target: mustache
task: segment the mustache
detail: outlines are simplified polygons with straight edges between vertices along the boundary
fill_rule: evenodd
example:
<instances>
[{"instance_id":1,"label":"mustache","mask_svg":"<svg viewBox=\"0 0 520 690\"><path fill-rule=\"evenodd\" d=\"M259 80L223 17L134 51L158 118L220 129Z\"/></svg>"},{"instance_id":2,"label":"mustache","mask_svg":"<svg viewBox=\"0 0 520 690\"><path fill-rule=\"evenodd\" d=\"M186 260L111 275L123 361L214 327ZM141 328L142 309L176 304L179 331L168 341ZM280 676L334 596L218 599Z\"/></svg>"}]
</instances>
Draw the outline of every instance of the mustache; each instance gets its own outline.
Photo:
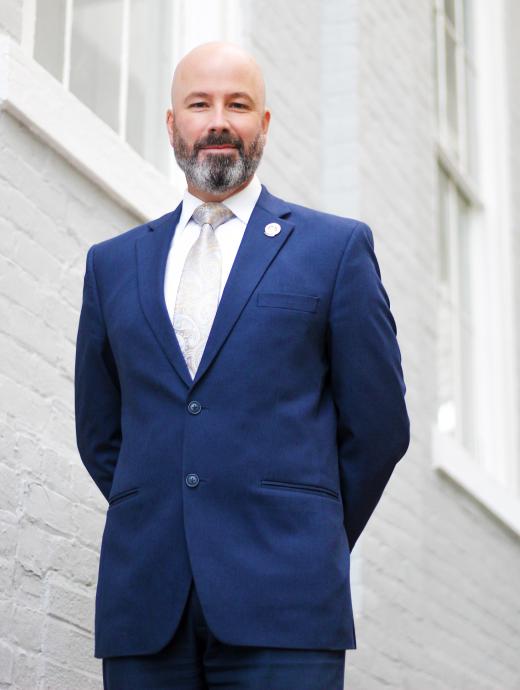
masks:
<instances>
[{"instance_id":1,"label":"mustache","mask_svg":"<svg viewBox=\"0 0 520 690\"><path fill-rule=\"evenodd\" d=\"M244 150L244 144L240 138L233 138L230 134L222 133L223 134L210 133L205 138L200 140L194 144L194 154L198 153L200 149L209 146L215 146L228 145L237 148L237 149L241 155Z\"/></svg>"}]
</instances>

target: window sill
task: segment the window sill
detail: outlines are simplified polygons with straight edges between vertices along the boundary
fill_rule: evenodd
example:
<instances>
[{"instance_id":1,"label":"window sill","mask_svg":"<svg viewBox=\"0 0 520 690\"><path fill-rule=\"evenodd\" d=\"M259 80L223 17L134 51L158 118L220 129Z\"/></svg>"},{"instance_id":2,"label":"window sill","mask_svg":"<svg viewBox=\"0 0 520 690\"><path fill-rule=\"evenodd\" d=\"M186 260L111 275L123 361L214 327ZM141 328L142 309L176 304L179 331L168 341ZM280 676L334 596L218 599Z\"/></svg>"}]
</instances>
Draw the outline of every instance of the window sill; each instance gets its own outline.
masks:
<instances>
[{"instance_id":1,"label":"window sill","mask_svg":"<svg viewBox=\"0 0 520 690\"><path fill-rule=\"evenodd\" d=\"M66 90L53 76L24 52L18 43L8 36L0 36L0 108L16 118L56 150L75 167L100 187L121 205L143 221L155 218L173 209L181 199L182 190L176 187L150 163L146 161L74 95ZM168 145L165 127L165 145Z\"/></svg>"},{"instance_id":2,"label":"window sill","mask_svg":"<svg viewBox=\"0 0 520 690\"><path fill-rule=\"evenodd\" d=\"M494 478L477 465L468 452L450 435L439 431L434 424L432 430L432 465L435 470L453 480L518 536L520 536L520 496L516 495L497 482Z\"/></svg>"}]
</instances>

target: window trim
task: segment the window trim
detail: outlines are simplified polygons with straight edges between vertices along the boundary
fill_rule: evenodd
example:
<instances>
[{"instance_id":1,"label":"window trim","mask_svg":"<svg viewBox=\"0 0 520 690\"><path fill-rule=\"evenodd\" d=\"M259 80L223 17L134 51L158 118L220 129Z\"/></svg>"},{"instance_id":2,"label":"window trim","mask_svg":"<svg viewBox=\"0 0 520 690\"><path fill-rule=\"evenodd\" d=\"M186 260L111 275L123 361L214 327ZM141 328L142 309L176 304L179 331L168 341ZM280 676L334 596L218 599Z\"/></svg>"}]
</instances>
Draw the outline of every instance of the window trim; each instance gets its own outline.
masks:
<instances>
[{"instance_id":1,"label":"window trim","mask_svg":"<svg viewBox=\"0 0 520 690\"><path fill-rule=\"evenodd\" d=\"M450 434L440 432L434 423L431 428L432 450L432 467L439 475L448 477L475 499L518 536L520 536L520 500L496 481L494 477L488 473L481 467L475 464L475 461L465 448L458 443Z\"/></svg>"},{"instance_id":2,"label":"window trim","mask_svg":"<svg viewBox=\"0 0 520 690\"><path fill-rule=\"evenodd\" d=\"M480 161L478 183L466 175L443 144L442 132L436 140L437 164L443 167L448 175L477 211L474 230L479 236L481 259L478 268L487 279L477 284L476 298L487 318L479 318L480 335L477 340L476 356L484 393L476 400L479 406L478 417L487 429L481 440L479 458L472 456L450 433L443 433L434 422L431 431L432 467L456 482L516 533L520 536L520 460L518 411L520 407L516 385L520 372L516 358L518 333L514 330L514 274L512 246L513 235L511 178L508 163L508 119L507 90L504 78L506 59L501 31L505 21L503 2L487 3L483 0L474 0L475 20L475 50L474 61L478 70L480 84L476 96L476 130ZM442 104L442 83L439 96Z\"/></svg>"},{"instance_id":3,"label":"window trim","mask_svg":"<svg viewBox=\"0 0 520 690\"><path fill-rule=\"evenodd\" d=\"M172 183L156 168L142 157L127 144L105 123L40 65L10 36L0 36L0 107L25 125L122 206L143 221L158 217L171 210L180 202L184 185L179 177L179 182ZM165 124L165 146L169 146Z\"/></svg>"},{"instance_id":4,"label":"window trim","mask_svg":"<svg viewBox=\"0 0 520 690\"><path fill-rule=\"evenodd\" d=\"M438 145L464 177L471 181L472 171L469 170L469 147L472 143L468 141L469 128L468 124L467 99L466 62L471 70L475 70L475 60L468 50L466 38L462 33L461 28L463 24L462 5L463 0L455 0L454 5L456 26L452 23L444 11L444 0L434 0L433 9L435 40L438 48L435 58L438 83L437 99ZM451 145L450 127L447 114L448 96L446 78L447 64L446 32L454 43L455 59L455 73L457 136L457 145L455 151Z\"/></svg>"}]
</instances>

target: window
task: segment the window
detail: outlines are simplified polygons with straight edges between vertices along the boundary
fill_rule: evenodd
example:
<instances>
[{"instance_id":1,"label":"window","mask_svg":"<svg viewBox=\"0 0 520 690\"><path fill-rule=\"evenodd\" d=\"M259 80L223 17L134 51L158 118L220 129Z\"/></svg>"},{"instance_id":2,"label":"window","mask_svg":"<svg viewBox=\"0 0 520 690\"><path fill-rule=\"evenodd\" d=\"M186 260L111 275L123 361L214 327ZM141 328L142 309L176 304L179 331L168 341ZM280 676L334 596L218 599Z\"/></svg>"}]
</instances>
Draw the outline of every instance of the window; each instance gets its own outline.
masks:
<instances>
[{"instance_id":1,"label":"window","mask_svg":"<svg viewBox=\"0 0 520 690\"><path fill-rule=\"evenodd\" d=\"M239 0L152 0L38 0L35 5L33 57L145 159L172 180L178 172L167 137L165 115L170 103L170 88L174 66L182 54L198 43L208 40L224 39L237 41L241 35Z\"/></svg>"},{"instance_id":2,"label":"window","mask_svg":"<svg viewBox=\"0 0 520 690\"><path fill-rule=\"evenodd\" d=\"M438 164L438 234L439 250L438 295L438 425L441 431L452 433L462 445L472 453L476 453L475 395L478 377L475 352L475 274L477 243L474 215L480 203L474 190L478 173L473 114L475 109L474 90L476 70L472 53L473 48L471 0L437 0L435 21L437 53L437 113L439 146L441 153Z\"/></svg>"},{"instance_id":3,"label":"window","mask_svg":"<svg viewBox=\"0 0 520 690\"><path fill-rule=\"evenodd\" d=\"M477 0L434 0L433 23L436 61L438 205L437 340L437 417L432 431L434 466L453 478L520 535L520 463L518 457L518 420L519 405L516 383L520 374L516 361L514 285L511 172L508 166L508 102L504 31L507 20L504 0L488 3Z\"/></svg>"},{"instance_id":4,"label":"window","mask_svg":"<svg viewBox=\"0 0 520 690\"><path fill-rule=\"evenodd\" d=\"M37 0L34 45L34 57L68 89L87 105L139 153L167 175L170 157L164 126L164 114L167 108L173 61L172 34L173 18L172 3L168 0L72 0Z\"/></svg>"}]
</instances>

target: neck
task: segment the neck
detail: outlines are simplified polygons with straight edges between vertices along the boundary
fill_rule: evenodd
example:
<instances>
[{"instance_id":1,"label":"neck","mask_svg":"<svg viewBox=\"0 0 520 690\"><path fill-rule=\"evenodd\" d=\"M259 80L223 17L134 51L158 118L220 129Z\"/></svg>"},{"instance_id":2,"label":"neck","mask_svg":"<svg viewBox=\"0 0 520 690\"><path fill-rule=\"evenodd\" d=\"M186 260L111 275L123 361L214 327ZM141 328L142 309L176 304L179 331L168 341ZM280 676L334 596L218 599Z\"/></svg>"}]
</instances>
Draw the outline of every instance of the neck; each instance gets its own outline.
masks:
<instances>
[{"instance_id":1,"label":"neck","mask_svg":"<svg viewBox=\"0 0 520 690\"><path fill-rule=\"evenodd\" d=\"M253 176L251 176L242 184L220 193L214 193L199 189L190 182L187 182L188 191L194 196L205 202L220 202L232 196L248 186L251 181Z\"/></svg>"}]
</instances>

